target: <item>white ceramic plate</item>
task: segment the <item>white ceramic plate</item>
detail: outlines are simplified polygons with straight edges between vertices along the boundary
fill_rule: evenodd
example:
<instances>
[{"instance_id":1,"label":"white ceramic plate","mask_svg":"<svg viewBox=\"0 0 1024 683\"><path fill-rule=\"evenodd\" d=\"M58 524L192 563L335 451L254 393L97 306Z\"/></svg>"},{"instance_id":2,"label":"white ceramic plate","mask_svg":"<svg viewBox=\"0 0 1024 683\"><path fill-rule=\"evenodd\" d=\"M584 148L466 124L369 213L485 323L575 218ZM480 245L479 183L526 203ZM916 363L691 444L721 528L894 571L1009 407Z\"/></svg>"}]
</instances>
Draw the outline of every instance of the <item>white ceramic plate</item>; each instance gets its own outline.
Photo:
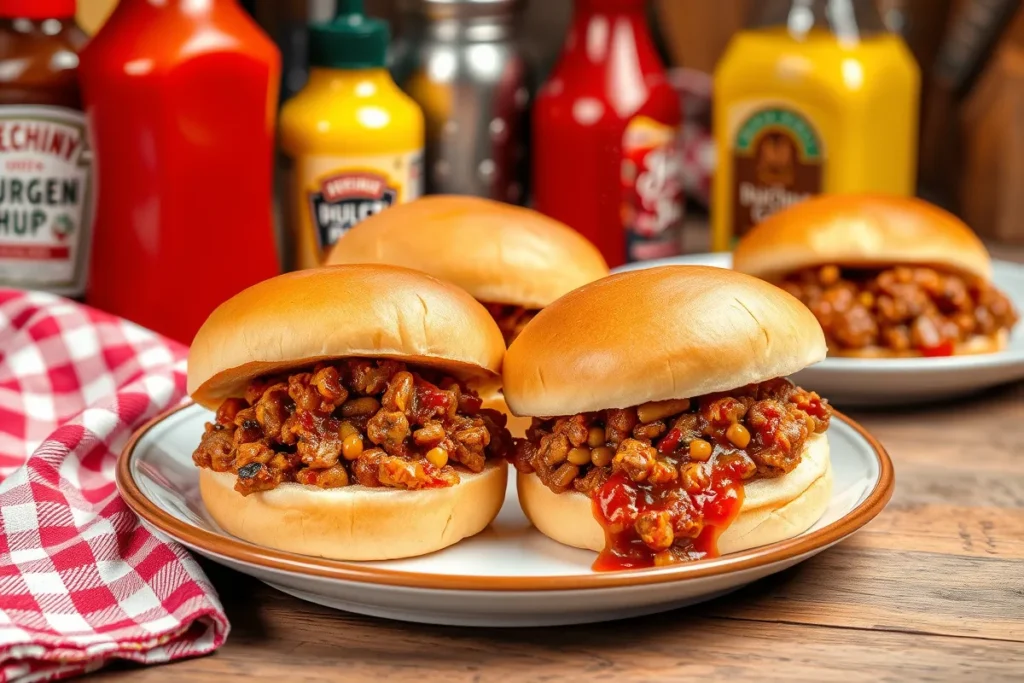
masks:
<instances>
[{"instance_id":1,"label":"white ceramic plate","mask_svg":"<svg viewBox=\"0 0 1024 683\"><path fill-rule=\"evenodd\" d=\"M1016 327L1005 350L991 354L934 358L871 359L829 358L795 375L792 379L802 386L816 391L837 406L870 406L907 404L939 400L973 393L1001 384L1024 379L1024 322ZM1018 311L1024 311L1024 266L1006 261L993 261L993 283L1012 300ZM620 272L664 265L705 265L731 269L731 255L723 253L693 255L629 265L615 270Z\"/></svg>"},{"instance_id":2,"label":"white ceramic plate","mask_svg":"<svg viewBox=\"0 0 1024 683\"><path fill-rule=\"evenodd\" d=\"M609 572L592 572L593 553L569 548L551 541L532 528L519 507L512 477L504 506L493 525L477 536L424 557L382 562L342 562L269 550L229 536L207 514L199 496L197 471L190 457L212 412L193 404L161 416L139 430L123 451L116 473L120 494L151 529L171 537L197 552L299 598L352 612L422 623L488 626L527 626L584 623L653 613L706 600L798 563L848 536L874 517L889 499L893 486L892 464L881 446L858 425L837 414L829 430L834 478L832 498L823 518L810 530L793 539L720 558L666 568Z\"/></svg>"}]
</instances>

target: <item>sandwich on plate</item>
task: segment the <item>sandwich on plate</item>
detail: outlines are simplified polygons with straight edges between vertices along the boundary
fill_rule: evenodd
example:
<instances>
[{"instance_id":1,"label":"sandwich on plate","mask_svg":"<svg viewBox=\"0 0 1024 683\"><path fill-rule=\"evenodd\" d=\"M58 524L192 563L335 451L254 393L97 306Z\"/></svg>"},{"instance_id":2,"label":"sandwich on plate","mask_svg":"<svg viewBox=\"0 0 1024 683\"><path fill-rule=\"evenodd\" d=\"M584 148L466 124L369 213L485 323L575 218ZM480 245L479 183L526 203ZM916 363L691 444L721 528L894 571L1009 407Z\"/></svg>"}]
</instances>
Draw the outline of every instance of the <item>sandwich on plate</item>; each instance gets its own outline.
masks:
<instances>
[{"instance_id":1,"label":"sandwich on plate","mask_svg":"<svg viewBox=\"0 0 1024 683\"><path fill-rule=\"evenodd\" d=\"M188 390L194 400L213 411L192 457L200 472L200 493L210 514L224 530L245 540L279 550L344 560L378 560L423 555L478 533L492 521L504 501L511 440L504 413L484 408L475 388L495 387L505 348L502 334L485 308L459 288L418 272L389 266L365 265L321 268L282 275L250 287L217 308L197 333L189 354Z\"/></svg>"},{"instance_id":2,"label":"sandwich on plate","mask_svg":"<svg viewBox=\"0 0 1024 683\"><path fill-rule=\"evenodd\" d=\"M934 357L1002 351L1018 318L1012 302L992 284L992 265L988 252L975 234L955 216L920 199L877 195L826 195L797 204L770 217L742 238L734 254L734 269L771 281L800 299L815 315L824 330L831 355L854 357Z\"/></svg>"},{"instance_id":3,"label":"sandwich on plate","mask_svg":"<svg viewBox=\"0 0 1024 683\"><path fill-rule=\"evenodd\" d=\"M723 269L671 266L614 275L576 290L542 310L509 347L503 370L504 392L514 414L532 417L532 424L512 451L521 506L536 528L557 542L598 552L595 569L663 566L730 553L794 537L819 520L830 498L832 479L827 432L832 412L826 400L791 383L786 377L826 357L824 333L809 310L791 295L759 279Z\"/></svg>"}]
</instances>

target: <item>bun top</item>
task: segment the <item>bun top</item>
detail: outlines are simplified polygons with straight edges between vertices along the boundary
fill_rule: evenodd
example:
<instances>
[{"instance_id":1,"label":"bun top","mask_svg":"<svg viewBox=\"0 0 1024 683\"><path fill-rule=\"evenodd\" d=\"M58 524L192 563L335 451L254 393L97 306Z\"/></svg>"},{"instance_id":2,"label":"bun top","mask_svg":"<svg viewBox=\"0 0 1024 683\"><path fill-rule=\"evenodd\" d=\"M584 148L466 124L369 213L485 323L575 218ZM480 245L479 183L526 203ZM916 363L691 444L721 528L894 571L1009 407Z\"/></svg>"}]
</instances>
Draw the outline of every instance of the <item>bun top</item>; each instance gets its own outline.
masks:
<instances>
[{"instance_id":1,"label":"bun top","mask_svg":"<svg viewBox=\"0 0 1024 683\"><path fill-rule=\"evenodd\" d=\"M356 263L387 263L419 270L462 287L479 301L520 306L533 309L542 308L569 291L607 275L608 267L598 250L581 235L563 224L534 211L480 198L454 196L431 196L391 208L360 223L337 242L325 261L329 264Z\"/></svg>"},{"instance_id":2,"label":"bun top","mask_svg":"<svg viewBox=\"0 0 1024 683\"><path fill-rule=\"evenodd\" d=\"M249 381L258 376L337 357L389 357L442 369L460 378L491 385L496 382L504 352L503 335L485 308L460 288L408 269L380 265L358 265L319 268L281 275L249 287L216 308L197 333L189 352L187 387L195 402L214 408L227 397L242 396Z\"/></svg>"},{"instance_id":3,"label":"bun top","mask_svg":"<svg viewBox=\"0 0 1024 683\"><path fill-rule=\"evenodd\" d=\"M764 281L729 270L705 267L669 266L614 275L571 292L540 312L507 350L503 371L504 397L516 415L550 417L641 404L648 401L692 397L788 375L823 359L827 353L824 335L812 313L791 295Z\"/></svg>"},{"instance_id":4,"label":"bun top","mask_svg":"<svg viewBox=\"0 0 1024 683\"><path fill-rule=\"evenodd\" d=\"M777 213L760 223L741 239L734 254L734 269L770 280L800 269L828 264L856 267L882 267L900 264L928 265L985 279L992 277L990 257L981 241L964 223L950 213L919 199L879 195L823 195L800 203Z\"/></svg>"}]
</instances>

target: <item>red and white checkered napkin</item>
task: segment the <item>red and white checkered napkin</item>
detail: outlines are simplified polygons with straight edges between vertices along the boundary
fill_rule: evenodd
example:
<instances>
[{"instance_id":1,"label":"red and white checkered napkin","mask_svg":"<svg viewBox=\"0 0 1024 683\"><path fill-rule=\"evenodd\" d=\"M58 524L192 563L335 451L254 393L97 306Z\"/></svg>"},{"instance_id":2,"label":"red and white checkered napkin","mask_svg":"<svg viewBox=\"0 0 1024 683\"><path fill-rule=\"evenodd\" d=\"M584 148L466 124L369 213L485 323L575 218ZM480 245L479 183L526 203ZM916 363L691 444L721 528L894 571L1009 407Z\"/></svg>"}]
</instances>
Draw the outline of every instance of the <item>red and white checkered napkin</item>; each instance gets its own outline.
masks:
<instances>
[{"instance_id":1,"label":"red and white checkered napkin","mask_svg":"<svg viewBox=\"0 0 1024 683\"><path fill-rule=\"evenodd\" d=\"M0 626L0 681L48 680L91 671L116 658L152 664L210 652L224 641L229 627L215 591L193 559L181 547L160 540L144 528L117 494L113 476L117 455L135 427L182 398L185 391L185 348L135 325L71 301L44 294L0 289Z\"/></svg>"}]
</instances>

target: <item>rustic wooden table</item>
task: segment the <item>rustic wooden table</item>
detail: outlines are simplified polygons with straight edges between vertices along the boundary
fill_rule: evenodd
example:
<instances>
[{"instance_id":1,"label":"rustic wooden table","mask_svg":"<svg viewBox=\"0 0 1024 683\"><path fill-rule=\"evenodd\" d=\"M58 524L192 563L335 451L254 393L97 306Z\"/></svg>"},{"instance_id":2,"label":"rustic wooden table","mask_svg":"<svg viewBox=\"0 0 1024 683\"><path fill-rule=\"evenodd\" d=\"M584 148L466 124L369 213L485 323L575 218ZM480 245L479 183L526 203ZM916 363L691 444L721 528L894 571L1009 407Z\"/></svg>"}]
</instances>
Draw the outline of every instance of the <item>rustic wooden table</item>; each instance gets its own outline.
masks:
<instances>
[{"instance_id":1,"label":"rustic wooden table","mask_svg":"<svg viewBox=\"0 0 1024 683\"><path fill-rule=\"evenodd\" d=\"M654 616L598 625L518 630L496 630L410 625L336 612L286 596L250 578L207 562L203 563L222 598L233 628L227 644L213 656L145 669L120 664L96 677L104 680L275 681L389 680L421 683L494 680L506 682L605 679L621 681L688 680L694 679L843 681L910 680L1024 681L1024 382L977 397L911 409L850 413L881 440L894 460L897 484L892 501L879 517L852 538L798 566L707 604ZM1024 249L994 249L996 255L1024 262Z\"/></svg>"}]
</instances>

